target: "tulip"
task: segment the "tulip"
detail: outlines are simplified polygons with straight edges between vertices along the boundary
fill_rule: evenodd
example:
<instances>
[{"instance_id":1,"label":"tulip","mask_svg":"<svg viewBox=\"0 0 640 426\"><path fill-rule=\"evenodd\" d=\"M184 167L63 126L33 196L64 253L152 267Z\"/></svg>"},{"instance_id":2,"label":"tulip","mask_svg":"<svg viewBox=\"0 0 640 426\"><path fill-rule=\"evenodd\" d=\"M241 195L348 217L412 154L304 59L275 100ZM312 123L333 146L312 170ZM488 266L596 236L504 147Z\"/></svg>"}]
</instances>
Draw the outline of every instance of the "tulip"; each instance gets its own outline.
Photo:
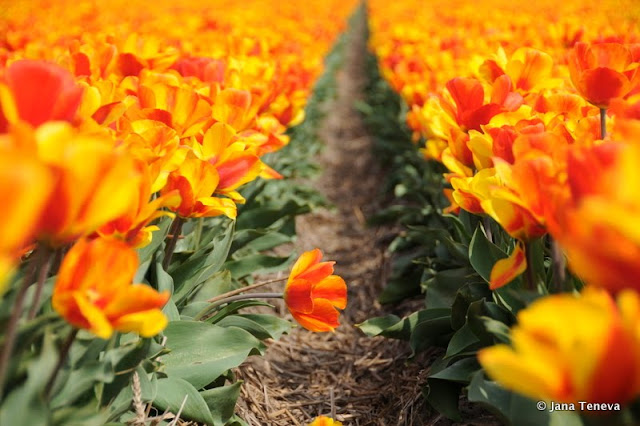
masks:
<instances>
[{"instance_id":1,"label":"tulip","mask_svg":"<svg viewBox=\"0 0 640 426\"><path fill-rule=\"evenodd\" d=\"M547 218L550 233L566 251L569 267L588 284L605 288L614 293L629 288L638 290L638 281L632 278L640 276L640 233L637 225L640 214L640 203L638 197L640 177L640 147L635 143L608 142L594 147L574 147L568 154L567 183L556 188L550 188L553 202Z\"/></svg>"},{"instance_id":2,"label":"tulip","mask_svg":"<svg viewBox=\"0 0 640 426\"><path fill-rule=\"evenodd\" d=\"M307 426L342 426L342 423L331 418L324 416L319 416L312 422Z\"/></svg>"},{"instance_id":3,"label":"tulip","mask_svg":"<svg viewBox=\"0 0 640 426\"><path fill-rule=\"evenodd\" d=\"M237 212L235 203L231 199L214 197L212 195L216 190L220 181L220 177L214 166L207 162L194 157L188 157L177 169L169 174L167 184L160 192L165 195L175 190L179 192L181 199L180 204L169 208L183 218L196 217L210 217L222 215L235 219Z\"/></svg>"},{"instance_id":4,"label":"tulip","mask_svg":"<svg viewBox=\"0 0 640 426\"><path fill-rule=\"evenodd\" d=\"M619 43L610 43L590 44L579 42L569 54L569 68L572 81L577 90L587 101L600 108L607 108L612 99L625 96L640 83L639 63L635 62L632 53L628 47Z\"/></svg>"},{"instance_id":5,"label":"tulip","mask_svg":"<svg viewBox=\"0 0 640 426\"><path fill-rule=\"evenodd\" d=\"M165 328L168 322L161 310L171 295L167 292L159 293L148 285L131 283L138 266L138 260L136 252L122 241L108 238L99 238L90 241L85 239L79 240L71 249L63 259L55 285L52 300L53 308L67 321L75 327L86 329L102 339L108 339L115 330L123 332L136 332L145 337L152 337Z\"/></svg>"},{"instance_id":6,"label":"tulip","mask_svg":"<svg viewBox=\"0 0 640 426\"><path fill-rule=\"evenodd\" d=\"M43 61L33 60L20 60L13 63L6 69L4 82L0 81L0 133L7 132L8 123L15 123L20 120L36 127L48 121L64 121L71 122L75 116L82 99L83 89L76 83L72 74L66 70L55 64Z\"/></svg>"},{"instance_id":7,"label":"tulip","mask_svg":"<svg viewBox=\"0 0 640 426\"><path fill-rule=\"evenodd\" d=\"M139 183L141 176L130 156L115 150L112 142L109 138L95 137L76 132L68 126L60 123L50 123L39 127L35 135L38 147L38 155L51 170L56 179L54 189L48 201L38 227L38 239L54 247L71 242L78 238L92 233L106 223L119 217L126 212L139 196Z\"/></svg>"},{"instance_id":8,"label":"tulip","mask_svg":"<svg viewBox=\"0 0 640 426\"><path fill-rule=\"evenodd\" d=\"M296 262L293 267L284 290L284 299L287 307L297 322L310 331L320 332L333 331L339 324L338 320L339 314L336 308L345 309L347 301L347 292L346 285L343 279L336 275L332 275L334 262L320 262L323 253L318 249L303 253Z\"/></svg>"},{"instance_id":9,"label":"tulip","mask_svg":"<svg viewBox=\"0 0 640 426\"><path fill-rule=\"evenodd\" d=\"M31 242L37 231L37 224L44 211L45 204L48 199L54 184L53 176L45 165L28 155L19 151L9 150L0 150L0 195L2 199L2 209L0 209L0 254L0 295L4 290L4 286L24 247Z\"/></svg>"},{"instance_id":10,"label":"tulip","mask_svg":"<svg viewBox=\"0 0 640 426\"><path fill-rule=\"evenodd\" d=\"M640 394L640 336L637 331L640 326L640 298L637 293L629 291L620 294L616 301L605 291L588 287L579 297L569 294L553 295L538 300L518 313L518 324L511 329L511 345L501 344L478 351L478 360L490 377L505 387L535 400L547 400L560 403L576 403L580 401L594 403L626 403Z\"/></svg>"}]
</instances>

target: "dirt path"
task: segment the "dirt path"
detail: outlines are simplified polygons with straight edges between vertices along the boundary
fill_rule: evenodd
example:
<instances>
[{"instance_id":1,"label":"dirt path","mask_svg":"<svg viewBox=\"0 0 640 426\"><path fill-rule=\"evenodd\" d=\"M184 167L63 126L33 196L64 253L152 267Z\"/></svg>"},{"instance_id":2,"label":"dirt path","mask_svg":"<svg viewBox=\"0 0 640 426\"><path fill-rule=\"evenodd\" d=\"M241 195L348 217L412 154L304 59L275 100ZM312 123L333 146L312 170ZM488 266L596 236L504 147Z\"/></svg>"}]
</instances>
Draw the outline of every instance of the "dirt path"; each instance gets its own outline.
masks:
<instances>
[{"instance_id":1,"label":"dirt path","mask_svg":"<svg viewBox=\"0 0 640 426\"><path fill-rule=\"evenodd\" d=\"M329 107L326 121L321 133L326 145L319 161L324 174L312 184L336 206L334 210L323 210L301 218L298 224L299 241L296 248L298 252L318 247L322 249L326 259L337 260L336 273L345 278L349 288L349 304L341 318L341 325L334 334L314 334L298 327L280 341L270 344L266 357L254 359L238 373L245 382L239 404L240 415L252 426L288 425L305 425L318 414L332 415L346 425L414 425L429 424L420 394L421 370L426 363L406 363L408 352L407 343L366 337L353 325L373 316L385 314L376 298L384 283L390 265L384 253L392 231L384 228L367 228L364 219L378 208L382 174L372 154L371 143L353 102L361 97L364 84L365 37L364 22L359 22L348 41L345 62L337 77L339 96Z\"/></svg>"}]
</instances>

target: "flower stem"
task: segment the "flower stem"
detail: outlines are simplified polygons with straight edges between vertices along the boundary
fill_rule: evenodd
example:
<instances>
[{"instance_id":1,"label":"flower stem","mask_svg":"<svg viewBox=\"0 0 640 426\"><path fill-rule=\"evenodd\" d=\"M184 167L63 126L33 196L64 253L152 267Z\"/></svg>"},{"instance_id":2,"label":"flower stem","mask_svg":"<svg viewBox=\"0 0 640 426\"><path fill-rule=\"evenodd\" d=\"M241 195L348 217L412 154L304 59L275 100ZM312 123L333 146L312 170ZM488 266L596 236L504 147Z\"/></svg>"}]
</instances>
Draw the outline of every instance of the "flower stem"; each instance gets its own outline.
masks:
<instances>
[{"instance_id":1,"label":"flower stem","mask_svg":"<svg viewBox=\"0 0 640 426\"><path fill-rule=\"evenodd\" d=\"M253 290L272 283L283 281L287 279L287 276L282 278L274 279L262 282L247 286L227 292L207 300L210 303L214 303L220 300L243 293Z\"/></svg>"},{"instance_id":2,"label":"flower stem","mask_svg":"<svg viewBox=\"0 0 640 426\"><path fill-rule=\"evenodd\" d=\"M535 273L533 263L532 249L531 245L528 241L524 246L526 259L527 267L526 265L525 280L526 288L531 290L535 290L536 288Z\"/></svg>"},{"instance_id":3,"label":"flower stem","mask_svg":"<svg viewBox=\"0 0 640 426\"><path fill-rule=\"evenodd\" d=\"M38 267L42 262L46 251L43 247L38 246L31 255L25 276L16 296L11 314L6 329L4 343L0 357L0 402L3 398L4 386L11 356L14 349L18 323L22 313L25 299L28 288L34 281Z\"/></svg>"},{"instance_id":4,"label":"flower stem","mask_svg":"<svg viewBox=\"0 0 640 426\"><path fill-rule=\"evenodd\" d=\"M27 319L30 320L34 319L38 311L45 282L48 276L51 267L54 254L48 247L42 246L43 255L42 256L42 263L38 265L38 275L36 285L36 289L31 304Z\"/></svg>"},{"instance_id":5,"label":"flower stem","mask_svg":"<svg viewBox=\"0 0 640 426\"><path fill-rule=\"evenodd\" d=\"M195 241L195 246L194 251L198 251L200 247L200 242L204 225L204 218L202 217L200 218L198 218L198 219L195 230L194 229L195 235L194 239Z\"/></svg>"},{"instance_id":6,"label":"flower stem","mask_svg":"<svg viewBox=\"0 0 640 426\"><path fill-rule=\"evenodd\" d=\"M60 350L58 361L45 387L44 393L45 399L48 399L58 374L67 358L70 350L70 348L78 333L78 329L74 328L69 334L65 340Z\"/></svg>"},{"instance_id":7,"label":"flower stem","mask_svg":"<svg viewBox=\"0 0 640 426\"><path fill-rule=\"evenodd\" d=\"M604 139L606 135L606 108L600 108L600 121L601 139Z\"/></svg>"},{"instance_id":8,"label":"flower stem","mask_svg":"<svg viewBox=\"0 0 640 426\"><path fill-rule=\"evenodd\" d=\"M184 219L178 216L177 215L172 224L170 232L172 234L170 239L166 247L164 260L163 261L163 267L166 271L170 263L178 240L181 232L182 224L184 223Z\"/></svg>"},{"instance_id":9,"label":"flower stem","mask_svg":"<svg viewBox=\"0 0 640 426\"><path fill-rule=\"evenodd\" d=\"M560 246L555 239L551 238L552 263L553 271L553 278L554 290L559 292L563 290L566 279L566 261L564 255Z\"/></svg>"},{"instance_id":10,"label":"flower stem","mask_svg":"<svg viewBox=\"0 0 640 426\"><path fill-rule=\"evenodd\" d=\"M283 293L251 293L247 294L241 294L228 297L219 300L209 305L194 317L194 320L200 320L206 316L209 312L219 306L230 303L236 301L243 300L260 299L281 298L285 297Z\"/></svg>"}]
</instances>

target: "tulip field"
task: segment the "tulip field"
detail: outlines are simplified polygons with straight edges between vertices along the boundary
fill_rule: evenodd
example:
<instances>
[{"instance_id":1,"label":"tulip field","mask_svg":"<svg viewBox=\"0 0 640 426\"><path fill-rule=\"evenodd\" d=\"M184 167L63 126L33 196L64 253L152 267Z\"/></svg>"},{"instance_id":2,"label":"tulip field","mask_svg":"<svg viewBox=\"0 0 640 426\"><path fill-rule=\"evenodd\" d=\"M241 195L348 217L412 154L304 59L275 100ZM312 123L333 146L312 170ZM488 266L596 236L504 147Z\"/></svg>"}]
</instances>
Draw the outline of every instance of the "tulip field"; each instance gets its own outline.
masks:
<instances>
[{"instance_id":1,"label":"tulip field","mask_svg":"<svg viewBox=\"0 0 640 426\"><path fill-rule=\"evenodd\" d=\"M452 425L575 426L640 424L640 7L634 0L512 2L507 0L347 1L113 0L0 0L0 201L0 397L0 425L228 425ZM247 366L261 365L272 380L250 388ZM334 360L318 362L302 375L294 364L312 361L323 350ZM336 223L343 227L302 226L305 216ZM347 179L351 167L375 171L365 179ZM273 365L268 355L286 347L287 362ZM353 155L350 146L363 141L371 155ZM347 137L349 126L367 133L362 137ZM376 206L358 204L366 191ZM320 351L316 333L327 333ZM333 161L322 154L330 144ZM369 268L363 276L358 259Z\"/></svg>"}]
</instances>

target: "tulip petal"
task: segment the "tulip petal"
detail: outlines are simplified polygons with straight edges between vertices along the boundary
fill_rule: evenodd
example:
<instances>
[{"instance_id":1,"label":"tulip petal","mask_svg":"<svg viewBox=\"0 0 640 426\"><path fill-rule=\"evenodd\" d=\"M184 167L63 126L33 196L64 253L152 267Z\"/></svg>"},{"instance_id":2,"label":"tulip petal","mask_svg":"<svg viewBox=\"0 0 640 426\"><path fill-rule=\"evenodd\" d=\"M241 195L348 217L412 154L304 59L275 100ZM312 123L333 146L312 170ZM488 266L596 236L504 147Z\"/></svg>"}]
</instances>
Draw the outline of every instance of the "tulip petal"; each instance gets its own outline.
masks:
<instances>
[{"instance_id":1,"label":"tulip petal","mask_svg":"<svg viewBox=\"0 0 640 426\"><path fill-rule=\"evenodd\" d=\"M579 87L582 88L582 93L587 100L593 104L601 108L606 108L612 99L625 96L632 88L627 77L623 74L609 68L599 67L590 70L584 71L578 83Z\"/></svg>"},{"instance_id":2,"label":"tulip petal","mask_svg":"<svg viewBox=\"0 0 640 426\"><path fill-rule=\"evenodd\" d=\"M294 264L291 271L290 276L293 279L297 278L299 274L316 264L319 263L322 257L322 252L316 248L316 249L309 251L303 253Z\"/></svg>"},{"instance_id":3,"label":"tulip petal","mask_svg":"<svg viewBox=\"0 0 640 426\"><path fill-rule=\"evenodd\" d=\"M291 312L298 311L304 313L311 313L314 307L314 303L312 299L312 290L313 282L305 279L295 279L289 282L288 282L285 288L284 296L287 306Z\"/></svg>"},{"instance_id":4,"label":"tulip petal","mask_svg":"<svg viewBox=\"0 0 640 426\"><path fill-rule=\"evenodd\" d=\"M556 369L551 366L549 360L518 354L506 345L497 345L479 351L477 355L480 363L490 378L500 383L507 388L515 390L520 393L534 399L556 399L565 392L559 391L566 387L567 379Z\"/></svg>"},{"instance_id":5,"label":"tulip petal","mask_svg":"<svg viewBox=\"0 0 640 426\"><path fill-rule=\"evenodd\" d=\"M314 285L312 291L312 299L325 299L331 302L332 305L340 309L345 309L347 302L347 288L344 279L336 275L331 275Z\"/></svg>"},{"instance_id":6,"label":"tulip petal","mask_svg":"<svg viewBox=\"0 0 640 426\"><path fill-rule=\"evenodd\" d=\"M118 318L114 323L114 328L121 332L137 332L143 337L153 337L161 331L167 326L168 322L167 318L160 309L152 309L147 311L131 313Z\"/></svg>"},{"instance_id":7,"label":"tulip petal","mask_svg":"<svg viewBox=\"0 0 640 426\"><path fill-rule=\"evenodd\" d=\"M491 270L490 279L490 289L494 290L504 286L512 281L526 270L527 266L525 252L522 244L518 243L513 251L508 258L502 259L496 262Z\"/></svg>"},{"instance_id":8,"label":"tulip petal","mask_svg":"<svg viewBox=\"0 0 640 426\"><path fill-rule=\"evenodd\" d=\"M328 300L320 299L316 299L314 305L313 311L310 313L304 313L292 312L293 316L300 325L309 330L315 332L322 332L333 331L339 324L339 313Z\"/></svg>"},{"instance_id":9,"label":"tulip petal","mask_svg":"<svg viewBox=\"0 0 640 426\"><path fill-rule=\"evenodd\" d=\"M84 328L88 328L92 333L101 338L108 339L113 334L113 329L106 316L100 309L89 301L79 292L75 292L73 295L73 299L87 324L72 324Z\"/></svg>"}]
</instances>

